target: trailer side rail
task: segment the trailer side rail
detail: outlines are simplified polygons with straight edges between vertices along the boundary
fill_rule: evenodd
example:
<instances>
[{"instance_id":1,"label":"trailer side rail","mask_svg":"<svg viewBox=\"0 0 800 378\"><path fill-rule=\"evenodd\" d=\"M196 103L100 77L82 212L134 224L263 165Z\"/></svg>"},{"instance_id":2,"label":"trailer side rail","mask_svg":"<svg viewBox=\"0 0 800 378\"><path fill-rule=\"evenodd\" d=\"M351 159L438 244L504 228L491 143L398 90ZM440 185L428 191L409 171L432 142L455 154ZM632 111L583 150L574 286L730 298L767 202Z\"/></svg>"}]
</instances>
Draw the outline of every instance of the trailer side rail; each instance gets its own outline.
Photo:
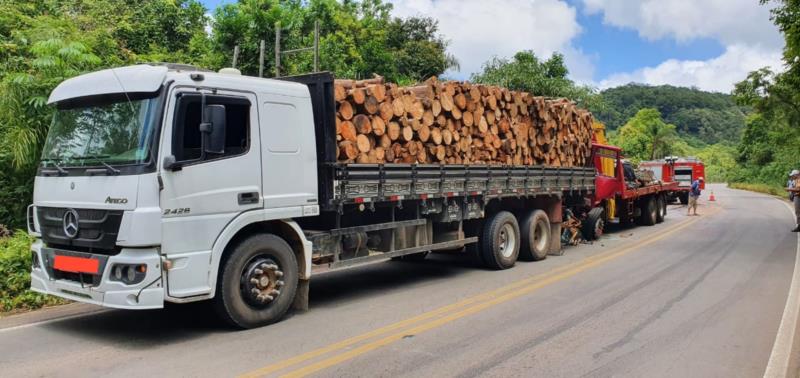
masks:
<instances>
[{"instance_id":1,"label":"trailer side rail","mask_svg":"<svg viewBox=\"0 0 800 378\"><path fill-rule=\"evenodd\" d=\"M334 193L333 202L337 204L359 203L467 196L483 196L487 199L515 196L523 196L544 194L591 193L594 189L595 170L591 167L561 167L533 166L519 167L476 165L427 165L405 164L330 164L330 168L334 170Z\"/></svg>"}]
</instances>

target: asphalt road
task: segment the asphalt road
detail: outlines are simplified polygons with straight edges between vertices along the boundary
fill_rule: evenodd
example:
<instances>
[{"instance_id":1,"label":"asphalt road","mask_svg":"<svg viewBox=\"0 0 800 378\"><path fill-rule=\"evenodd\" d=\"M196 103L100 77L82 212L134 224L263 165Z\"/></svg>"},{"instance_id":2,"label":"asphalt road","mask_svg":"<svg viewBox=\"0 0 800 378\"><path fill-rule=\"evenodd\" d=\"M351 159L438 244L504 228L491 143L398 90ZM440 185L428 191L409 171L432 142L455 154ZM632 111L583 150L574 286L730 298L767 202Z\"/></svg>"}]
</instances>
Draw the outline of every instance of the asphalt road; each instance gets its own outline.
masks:
<instances>
[{"instance_id":1,"label":"asphalt road","mask_svg":"<svg viewBox=\"0 0 800 378\"><path fill-rule=\"evenodd\" d=\"M330 377L355 376L546 376L693 376L760 377L764 374L784 311L795 263L798 236L787 231L794 225L786 205L771 197L714 186L717 202L709 203L704 193L698 217L685 217L685 208L672 205L666 222L657 226L617 230L596 243L569 248L564 256L551 256L540 262L520 262L511 270L499 272L483 270L462 256L438 255L420 263L389 262L322 275L312 281L310 312L292 314L281 323L255 330L233 331L218 326L203 306L175 307L160 312L97 311L97 307L75 306L0 319L0 376L209 376L309 374ZM797 361L792 361L791 372L797 375Z\"/></svg>"}]
</instances>

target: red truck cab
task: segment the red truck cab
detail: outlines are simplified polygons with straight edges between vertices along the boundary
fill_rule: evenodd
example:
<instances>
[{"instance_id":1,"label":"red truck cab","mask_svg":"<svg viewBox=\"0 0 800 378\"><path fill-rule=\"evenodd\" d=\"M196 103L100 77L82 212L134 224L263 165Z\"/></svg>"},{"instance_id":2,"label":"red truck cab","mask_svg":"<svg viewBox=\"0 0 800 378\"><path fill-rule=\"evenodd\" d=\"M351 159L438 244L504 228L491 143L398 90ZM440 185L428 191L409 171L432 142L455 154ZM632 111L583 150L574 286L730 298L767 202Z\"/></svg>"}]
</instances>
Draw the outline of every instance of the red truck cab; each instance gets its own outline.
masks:
<instances>
[{"instance_id":1,"label":"red truck cab","mask_svg":"<svg viewBox=\"0 0 800 378\"><path fill-rule=\"evenodd\" d=\"M596 169L595 190L590 199L591 206L584 220L583 231L584 237L588 240L593 240L602 234L605 224L610 223L631 224L635 222L644 225L652 225L662 222L666 213L667 195L678 188L678 182L658 180L648 183L643 183L637 180L633 171L629 164L624 161L621 148L615 146L592 143L592 163Z\"/></svg>"}]
</instances>

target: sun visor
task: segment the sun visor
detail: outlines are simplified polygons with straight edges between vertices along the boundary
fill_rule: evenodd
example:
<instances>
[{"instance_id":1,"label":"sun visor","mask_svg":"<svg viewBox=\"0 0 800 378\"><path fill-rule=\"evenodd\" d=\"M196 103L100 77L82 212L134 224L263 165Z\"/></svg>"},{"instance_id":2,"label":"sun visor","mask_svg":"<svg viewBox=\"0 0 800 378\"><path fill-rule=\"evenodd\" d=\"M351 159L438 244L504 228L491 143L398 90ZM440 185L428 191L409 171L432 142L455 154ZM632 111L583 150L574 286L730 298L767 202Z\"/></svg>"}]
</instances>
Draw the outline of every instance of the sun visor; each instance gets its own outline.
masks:
<instances>
[{"instance_id":1,"label":"sun visor","mask_svg":"<svg viewBox=\"0 0 800 378\"><path fill-rule=\"evenodd\" d=\"M164 66L138 65L102 70L86 74L66 80L57 86L52 92L48 100L48 104L53 104L66 100L110 94L135 93L151 93L157 91L163 83L169 69Z\"/></svg>"}]
</instances>

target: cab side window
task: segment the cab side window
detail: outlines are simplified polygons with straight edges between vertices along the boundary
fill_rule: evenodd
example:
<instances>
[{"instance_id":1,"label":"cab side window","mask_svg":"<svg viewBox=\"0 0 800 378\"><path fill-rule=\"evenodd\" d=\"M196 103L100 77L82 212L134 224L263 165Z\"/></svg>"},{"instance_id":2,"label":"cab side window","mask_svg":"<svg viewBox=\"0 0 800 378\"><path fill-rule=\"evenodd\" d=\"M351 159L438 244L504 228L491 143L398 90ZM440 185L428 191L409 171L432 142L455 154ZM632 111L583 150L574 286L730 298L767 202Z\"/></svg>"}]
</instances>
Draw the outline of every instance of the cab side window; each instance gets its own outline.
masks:
<instances>
[{"instance_id":1,"label":"cab side window","mask_svg":"<svg viewBox=\"0 0 800 378\"><path fill-rule=\"evenodd\" d=\"M250 102L244 98L229 96L220 96L206 95L206 105L218 104L225 106L226 121L225 138L225 146L223 154L207 154L203 159L202 148L202 134L200 130L200 124L202 120L202 96L198 94L181 94L177 102L173 128L172 150L177 162L209 161L243 154L248 151L250 143Z\"/></svg>"}]
</instances>

